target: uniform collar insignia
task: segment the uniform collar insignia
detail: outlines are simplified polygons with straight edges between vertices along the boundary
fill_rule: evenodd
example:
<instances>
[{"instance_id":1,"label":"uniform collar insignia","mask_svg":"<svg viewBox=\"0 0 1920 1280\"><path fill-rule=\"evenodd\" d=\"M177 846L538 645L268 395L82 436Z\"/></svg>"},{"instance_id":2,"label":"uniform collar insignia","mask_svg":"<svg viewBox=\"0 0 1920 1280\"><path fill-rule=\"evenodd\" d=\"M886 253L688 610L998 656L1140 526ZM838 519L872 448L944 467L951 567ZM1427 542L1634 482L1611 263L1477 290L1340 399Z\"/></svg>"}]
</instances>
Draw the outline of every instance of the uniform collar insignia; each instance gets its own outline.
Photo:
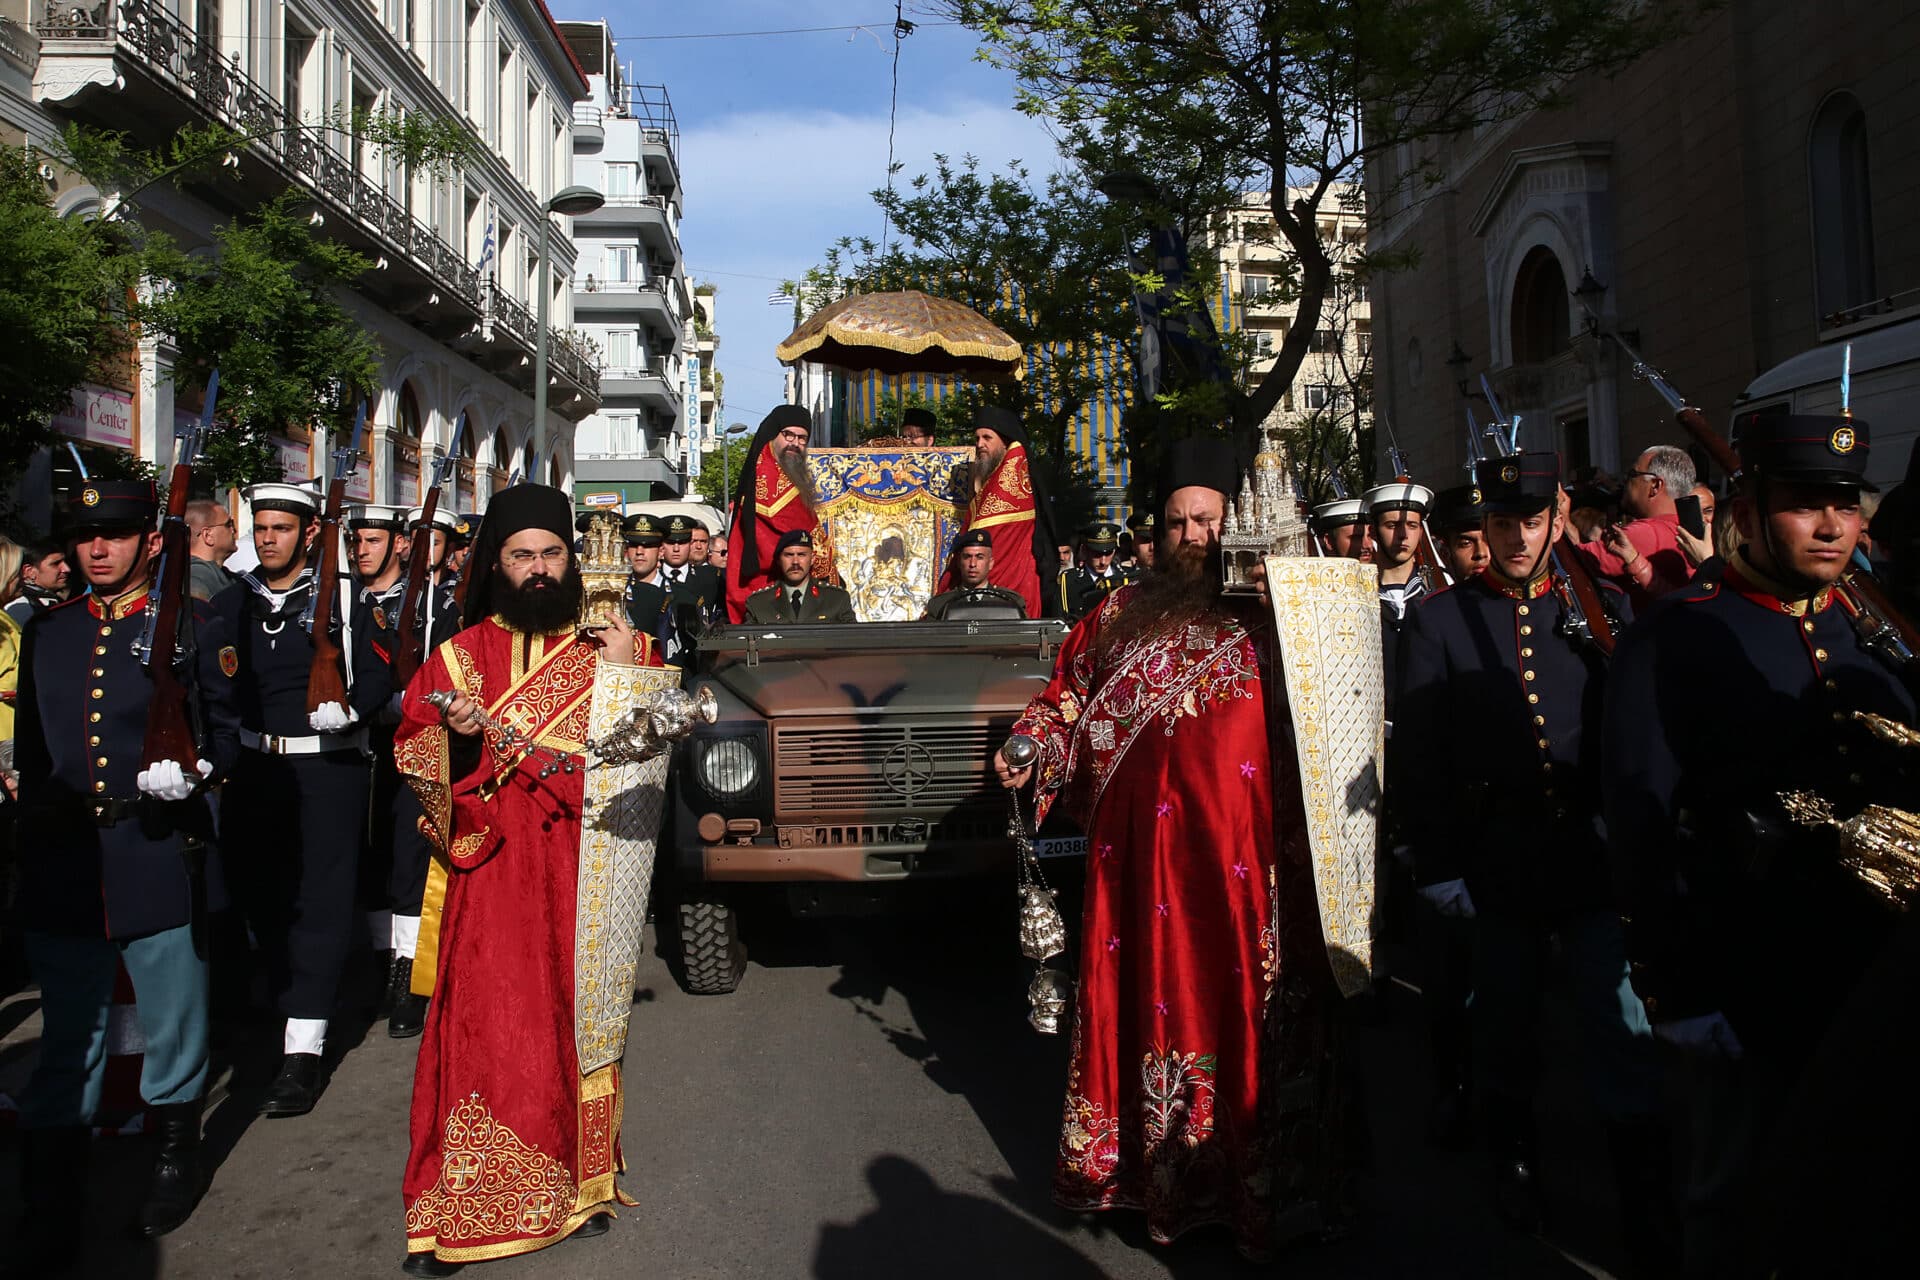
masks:
<instances>
[{"instance_id":1,"label":"uniform collar insignia","mask_svg":"<svg viewBox=\"0 0 1920 1280\"><path fill-rule=\"evenodd\" d=\"M143 584L105 602L98 595L90 594L86 597L89 610L97 618L115 621L122 620L145 608L149 592L148 584Z\"/></svg>"},{"instance_id":2,"label":"uniform collar insignia","mask_svg":"<svg viewBox=\"0 0 1920 1280\"><path fill-rule=\"evenodd\" d=\"M1552 590L1552 579L1549 569L1543 565L1542 570L1524 586L1512 584L1489 568L1482 571L1481 579L1490 590L1514 600L1534 600L1546 595Z\"/></svg>"},{"instance_id":3,"label":"uniform collar insignia","mask_svg":"<svg viewBox=\"0 0 1920 1280\"><path fill-rule=\"evenodd\" d=\"M1727 589L1768 610L1797 618L1826 611L1832 603L1832 588L1822 588L1809 595L1796 595L1792 589L1769 577L1753 567L1743 548L1736 552L1723 574L1723 582Z\"/></svg>"}]
</instances>

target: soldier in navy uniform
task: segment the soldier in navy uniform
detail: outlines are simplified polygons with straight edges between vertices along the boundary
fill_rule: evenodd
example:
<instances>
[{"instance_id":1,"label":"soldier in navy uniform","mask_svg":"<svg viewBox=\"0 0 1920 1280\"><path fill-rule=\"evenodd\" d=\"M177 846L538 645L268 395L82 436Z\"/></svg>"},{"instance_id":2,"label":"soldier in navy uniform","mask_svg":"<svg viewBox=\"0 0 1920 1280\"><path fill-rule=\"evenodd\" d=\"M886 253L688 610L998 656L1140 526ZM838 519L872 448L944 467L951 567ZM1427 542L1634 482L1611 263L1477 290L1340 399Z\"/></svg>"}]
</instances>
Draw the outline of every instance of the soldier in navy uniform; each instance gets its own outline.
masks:
<instances>
[{"instance_id":1,"label":"soldier in navy uniform","mask_svg":"<svg viewBox=\"0 0 1920 1280\"><path fill-rule=\"evenodd\" d=\"M650 514L636 513L625 518L621 524L626 557L630 569L626 591L626 603L630 621L636 630L653 637L664 649L669 623L668 610L669 592L662 575L661 564L665 535L663 523Z\"/></svg>"},{"instance_id":2,"label":"soldier in navy uniform","mask_svg":"<svg viewBox=\"0 0 1920 1280\"><path fill-rule=\"evenodd\" d=\"M407 562L412 548L403 507L383 504L354 504L343 511L356 589L354 600L369 613L373 625L368 639L381 661L390 663L402 609ZM369 742L374 758L373 797L359 865L359 903L366 915L372 948L383 961L391 958L393 925L389 888L393 870L393 787L384 785L389 775L397 782L391 759L391 730L397 719L381 730L389 712L383 707L369 721ZM387 979L391 966L381 963L381 979Z\"/></svg>"},{"instance_id":3,"label":"soldier in navy uniform","mask_svg":"<svg viewBox=\"0 0 1920 1280\"><path fill-rule=\"evenodd\" d=\"M665 520L664 531L662 578L668 594L669 633L665 656L671 662L692 646L699 635L724 609L724 585L718 570L710 566L692 562L692 548L695 535L707 533L704 522L686 516L674 515Z\"/></svg>"},{"instance_id":4,"label":"soldier in navy uniform","mask_svg":"<svg viewBox=\"0 0 1920 1280\"><path fill-rule=\"evenodd\" d=\"M1461 582L1479 575L1489 563L1484 532L1480 490L1476 485L1466 484L1442 490L1435 494L1427 521L1436 554L1454 582Z\"/></svg>"},{"instance_id":5,"label":"soldier in navy uniform","mask_svg":"<svg viewBox=\"0 0 1920 1280\"><path fill-rule=\"evenodd\" d=\"M922 620L944 621L953 610L971 619L1001 614L1018 620L1025 617L1024 599L1018 593L991 585L992 539L987 530L973 530L960 534L954 541L952 559L954 588L931 597Z\"/></svg>"},{"instance_id":6,"label":"soldier in navy uniform","mask_svg":"<svg viewBox=\"0 0 1920 1280\"><path fill-rule=\"evenodd\" d=\"M1842 819L1875 802L1913 809L1912 753L1894 754L1852 717L1863 711L1915 726L1912 669L1869 648L1848 617L1852 603L1839 585L1860 536L1870 428L1860 420L1760 411L1735 423L1743 475L1733 508L1742 545L1730 561L1661 599L1619 645L1607 702L1605 795L1608 840L1625 899L1634 980L1660 1037L1683 1049L1693 1152L1687 1197L1686 1270L1697 1276L1887 1274L1884 1263L1850 1268L1839 1250L1856 1246L1836 1217L1802 1226L1836 1259L1767 1257L1771 1235L1805 1212L1805 1199L1761 1213L1756 1190L1792 1098L1822 1106L1800 1084L1830 1022L1890 932L1885 906L1838 866L1829 831L1798 828L1784 810L1783 792L1816 794ZM1861 1062L1854 1075L1863 1090L1900 1090L1905 1081L1875 1079L1880 1064ZM1854 1172L1843 1155L1824 1168L1827 1179ZM1829 1131L1842 1150L1860 1135ZM1911 1186L1910 1149L1899 1175Z\"/></svg>"},{"instance_id":7,"label":"soldier in navy uniform","mask_svg":"<svg viewBox=\"0 0 1920 1280\"><path fill-rule=\"evenodd\" d=\"M1133 536L1133 555L1126 567L1132 571L1136 579L1153 568L1158 532L1155 513L1149 510L1132 512L1127 521L1127 527Z\"/></svg>"},{"instance_id":8,"label":"soldier in navy uniform","mask_svg":"<svg viewBox=\"0 0 1920 1280\"><path fill-rule=\"evenodd\" d=\"M1119 525L1098 520L1082 528L1079 549L1082 563L1060 569L1054 605L1060 616L1076 623L1114 590L1137 580L1114 563L1118 548Z\"/></svg>"},{"instance_id":9,"label":"soldier in navy uniform","mask_svg":"<svg viewBox=\"0 0 1920 1280\"><path fill-rule=\"evenodd\" d=\"M91 1219L84 1208L91 1125L100 1102L116 969L125 964L145 1044L140 1093L157 1114L161 1146L137 1229L152 1238L186 1222L210 1174L200 1154L201 1117L209 1075L209 996L205 914L223 895L211 849L213 822L206 791L231 769L240 751L231 685L235 651L206 604L183 600L184 679L195 693L198 768L142 759L152 684L138 654L158 539L154 488L148 481L87 482L73 498L69 533L90 593L46 611L26 627L18 684L15 759L18 776L20 868L19 905L28 957L42 992L39 1057L21 1105L24 1217L18 1258L29 1273L71 1266Z\"/></svg>"},{"instance_id":10,"label":"soldier in navy uniform","mask_svg":"<svg viewBox=\"0 0 1920 1280\"><path fill-rule=\"evenodd\" d=\"M843 589L819 582L812 575L813 555L811 535L806 530L790 530L777 541L775 553L775 583L750 595L746 600L745 621L756 625L801 622L853 623L858 621L849 594Z\"/></svg>"},{"instance_id":11,"label":"soldier in navy uniform","mask_svg":"<svg viewBox=\"0 0 1920 1280\"><path fill-rule=\"evenodd\" d=\"M1309 511L1308 524L1311 534L1318 540L1323 554L1338 558L1350 558L1371 562L1373 552L1366 503L1359 498L1342 498L1319 504Z\"/></svg>"},{"instance_id":12,"label":"soldier in navy uniform","mask_svg":"<svg viewBox=\"0 0 1920 1280\"><path fill-rule=\"evenodd\" d=\"M305 1115L319 1095L325 1039L356 931L354 904L361 836L369 812L368 720L390 700L391 674L371 643L374 624L370 607L355 606L351 589L338 593L339 614L351 617L350 707L329 702L309 713L306 696L315 648L302 619L313 589L319 504L311 489L270 483L247 490L259 566L212 603L237 640L235 687L243 752L222 798L221 829L229 844L244 843L250 855L229 865L236 898L263 953L271 995L286 1020L282 1066L259 1109L266 1117ZM339 617L314 620L313 626L339 626Z\"/></svg>"},{"instance_id":13,"label":"soldier in navy uniform","mask_svg":"<svg viewBox=\"0 0 1920 1280\"><path fill-rule=\"evenodd\" d=\"M1478 473L1492 562L1484 574L1432 595L1411 612L1394 743L1401 811L1418 816L1404 825L1421 896L1445 915L1473 918L1473 1069L1496 1180L1496 1207L1514 1225L1533 1230L1543 1214L1532 1118L1540 1008L1549 975L1561 978L1583 1035L1589 1092L1606 1122L1629 1251L1643 1268L1657 1267L1669 1243L1666 1134L1659 1116L1659 1077L1652 1030L1628 980L1624 942L1599 829L1601 704L1607 672L1597 647L1564 631L1571 599L1549 556L1562 531L1557 454L1527 453L1483 462Z\"/></svg>"},{"instance_id":14,"label":"soldier in navy uniform","mask_svg":"<svg viewBox=\"0 0 1920 1280\"><path fill-rule=\"evenodd\" d=\"M1421 485L1397 481L1371 488L1362 499L1367 512L1369 536L1378 573L1387 716L1390 722L1394 714L1408 610L1438 585L1430 582L1419 561L1420 543L1425 536L1424 517L1433 500L1432 491Z\"/></svg>"}]
</instances>

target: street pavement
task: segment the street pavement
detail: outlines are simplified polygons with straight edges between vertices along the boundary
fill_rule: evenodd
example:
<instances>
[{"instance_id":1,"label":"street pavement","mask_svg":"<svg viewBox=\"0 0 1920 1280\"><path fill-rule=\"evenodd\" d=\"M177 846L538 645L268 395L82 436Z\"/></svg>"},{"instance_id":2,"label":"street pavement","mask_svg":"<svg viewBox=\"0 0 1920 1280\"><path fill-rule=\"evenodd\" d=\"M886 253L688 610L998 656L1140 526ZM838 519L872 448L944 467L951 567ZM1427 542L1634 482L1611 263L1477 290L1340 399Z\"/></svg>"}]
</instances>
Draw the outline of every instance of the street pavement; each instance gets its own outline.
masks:
<instances>
[{"instance_id":1,"label":"street pavement","mask_svg":"<svg viewBox=\"0 0 1920 1280\"><path fill-rule=\"evenodd\" d=\"M611 1234L468 1270L495 1280L549 1277L667 1280L909 1277L1093 1280L1098 1277L1583 1277L1618 1262L1602 1142L1563 1051L1546 1081L1543 1138L1555 1214L1548 1240L1517 1237L1490 1215L1479 1157L1430 1151L1421 1140L1426 1054L1416 999L1400 989L1352 1028L1363 1066L1374 1151L1368 1218L1354 1235L1256 1268L1238 1260L1222 1231L1199 1231L1168 1247L1150 1245L1137 1214L1070 1217L1049 1205L1048 1188L1065 1068L1065 1037L1040 1037L1024 1023L1026 964L1016 956L1012 894L964 891L933 894L913 913L790 921L771 901L747 913L753 959L738 993L720 998L684 995L648 939L625 1064L624 1185L639 1207L622 1210ZM75 1275L109 1277L348 1277L396 1275L404 1253L400 1184L415 1047L363 1022L335 1032L331 1084L313 1115L265 1121L251 1115L277 1048L265 1033L218 1082L208 1135L221 1163L211 1190L188 1226L152 1245L127 1238L151 1147L141 1137L98 1140L89 1212L74 1215ZM0 1091L18 1091L38 1036L37 998L30 988L0 1003ZM0 1170L0 1204L16 1204L14 1160Z\"/></svg>"}]
</instances>

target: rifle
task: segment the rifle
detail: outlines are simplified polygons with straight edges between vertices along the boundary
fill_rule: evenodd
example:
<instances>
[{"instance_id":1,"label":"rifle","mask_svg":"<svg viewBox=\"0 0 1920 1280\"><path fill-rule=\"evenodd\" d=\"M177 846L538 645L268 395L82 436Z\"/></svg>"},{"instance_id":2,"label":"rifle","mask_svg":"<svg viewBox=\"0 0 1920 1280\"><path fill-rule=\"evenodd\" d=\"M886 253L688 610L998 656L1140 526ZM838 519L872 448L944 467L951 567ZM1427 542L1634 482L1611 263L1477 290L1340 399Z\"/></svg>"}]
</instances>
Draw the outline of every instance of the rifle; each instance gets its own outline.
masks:
<instances>
[{"instance_id":1,"label":"rifle","mask_svg":"<svg viewBox=\"0 0 1920 1280\"><path fill-rule=\"evenodd\" d=\"M1432 543L1431 532L1426 526L1423 516L1422 533L1416 555L1416 570L1426 578L1429 591L1438 585L1452 585L1454 579L1439 559ZM1396 483L1413 484L1406 457L1399 447L1391 425L1387 422L1386 426L1389 436L1389 461L1396 474Z\"/></svg>"},{"instance_id":2,"label":"rifle","mask_svg":"<svg viewBox=\"0 0 1920 1280\"><path fill-rule=\"evenodd\" d=\"M463 413L445 455L436 461L431 484L423 500L421 520L413 535L400 614L397 644L392 657L392 671L395 688L403 691L424 661L433 626L432 607L434 595L431 560L433 524L446 475L457 452L466 427L466 417Z\"/></svg>"},{"instance_id":3,"label":"rifle","mask_svg":"<svg viewBox=\"0 0 1920 1280\"><path fill-rule=\"evenodd\" d=\"M1836 597L1865 645L1899 668L1911 666L1920 650L1920 630L1901 613L1872 574L1849 569L1836 585ZM1632 376L1647 383L1671 408L1677 421L1707 452L1730 479L1739 482L1743 469L1737 452L1697 408L1690 405L1642 355L1619 334L1608 331L1628 359Z\"/></svg>"},{"instance_id":4,"label":"rifle","mask_svg":"<svg viewBox=\"0 0 1920 1280\"><path fill-rule=\"evenodd\" d=\"M194 465L211 426L217 399L219 377L217 368L209 374L203 410L197 423L176 435L175 459L170 475L166 510L160 527L161 544L140 637L135 650L147 672L151 683L141 760L148 765L168 760L177 763L188 781L198 780L197 763L200 758L197 709L193 691L184 677L193 659L193 636L187 586L190 555L184 514Z\"/></svg>"},{"instance_id":5,"label":"rifle","mask_svg":"<svg viewBox=\"0 0 1920 1280\"><path fill-rule=\"evenodd\" d=\"M1304 474L1296 462L1292 467L1292 477L1296 495L1297 514L1304 521L1308 521L1311 504L1308 500ZM1325 555L1319 536L1309 525L1307 541L1311 557L1318 558Z\"/></svg>"},{"instance_id":6,"label":"rifle","mask_svg":"<svg viewBox=\"0 0 1920 1280\"><path fill-rule=\"evenodd\" d=\"M364 429L367 407L363 399L357 407L355 425L348 445L332 451L333 466L317 541L321 549L304 621L311 637L313 649L306 705L310 714L328 701L345 706L348 696L343 645L334 635L332 624L340 580L341 526L345 483L356 467L359 443Z\"/></svg>"}]
</instances>

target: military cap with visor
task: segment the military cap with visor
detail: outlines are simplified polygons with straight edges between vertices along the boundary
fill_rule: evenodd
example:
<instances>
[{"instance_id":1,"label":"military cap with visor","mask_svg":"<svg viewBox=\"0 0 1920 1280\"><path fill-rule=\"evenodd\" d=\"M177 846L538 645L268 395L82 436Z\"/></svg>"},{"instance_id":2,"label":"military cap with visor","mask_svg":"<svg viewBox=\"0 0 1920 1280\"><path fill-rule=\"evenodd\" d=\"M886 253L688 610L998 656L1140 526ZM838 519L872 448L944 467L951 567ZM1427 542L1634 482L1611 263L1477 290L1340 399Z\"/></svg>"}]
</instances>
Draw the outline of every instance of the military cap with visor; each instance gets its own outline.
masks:
<instances>
[{"instance_id":1,"label":"military cap with visor","mask_svg":"<svg viewBox=\"0 0 1920 1280\"><path fill-rule=\"evenodd\" d=\"M85 482L70 497L66 512L66 525L70 532L85 530L144 531L154 527L158 511L157 491L150 480L102 480Z\"/></svg>"},{"instance_id":2,"label":"military cap with visor","mask_svg":"<svg viewBox=\"0 0 1920 1280\"><path fill-rule=\"evenodd\" d=\"M1477 529L1481 526L1483 515L1480 489L1475 485L1469 484L1447 488L1436 493L1428 513L1428 523L1438 532L1444 535L1467 530Z\"/></svg>"},{"instance_id":3,"label":"military cap with visor","mask_svg":"<svg viewBox=\"0 0 1920 1280\"><path fill-rule=\"evenodd\" d=\"M623 541L628 545L639 546L656 546L665 541L665 532L657 518L647 513L636 513L626 517L622 524Z\"/></svg>"},{"instance_id":4,"label":"military cap with visor","mask_svg":"<svg viewBox=\"0 0 1920 1280\"><path fill-rule=\"evenodd\" d=\"M1528 451L1517 454L1485 459L1476 464L1476 483L1481 492L1483 510L1488 514L1533 515L1551 506L1557 501L1560 478L1560 457L1556 451Z\"/></svg>"},{"instance_id":5,"label":"military cap with visor","mask_svg":"<svg viewBox=\"0 0 1920 1280\"><path fill-rule=\"evenodd\" d=\"M1870 428L1864 420L1842 415L1808 415L1759 410L1738 416L1734 425L1734 445L1740 457L1744 476L1785 482L1847 486L1878 493L1878 488L1866 479L1870 451Z\"/></svg>"},{"instance_id":6,"label":"military cap with visor","mask_svg":"<svg viewBox=\"0 0 1920 1280\"><path fill-rule=\"evenodd\" d=\"M1119 527L1111 522L1097 521L1083 527L1080 540L1082 544L1097 553L1104 553L1116 550L1118 545Z\"/></svg>"}]
</instances>

